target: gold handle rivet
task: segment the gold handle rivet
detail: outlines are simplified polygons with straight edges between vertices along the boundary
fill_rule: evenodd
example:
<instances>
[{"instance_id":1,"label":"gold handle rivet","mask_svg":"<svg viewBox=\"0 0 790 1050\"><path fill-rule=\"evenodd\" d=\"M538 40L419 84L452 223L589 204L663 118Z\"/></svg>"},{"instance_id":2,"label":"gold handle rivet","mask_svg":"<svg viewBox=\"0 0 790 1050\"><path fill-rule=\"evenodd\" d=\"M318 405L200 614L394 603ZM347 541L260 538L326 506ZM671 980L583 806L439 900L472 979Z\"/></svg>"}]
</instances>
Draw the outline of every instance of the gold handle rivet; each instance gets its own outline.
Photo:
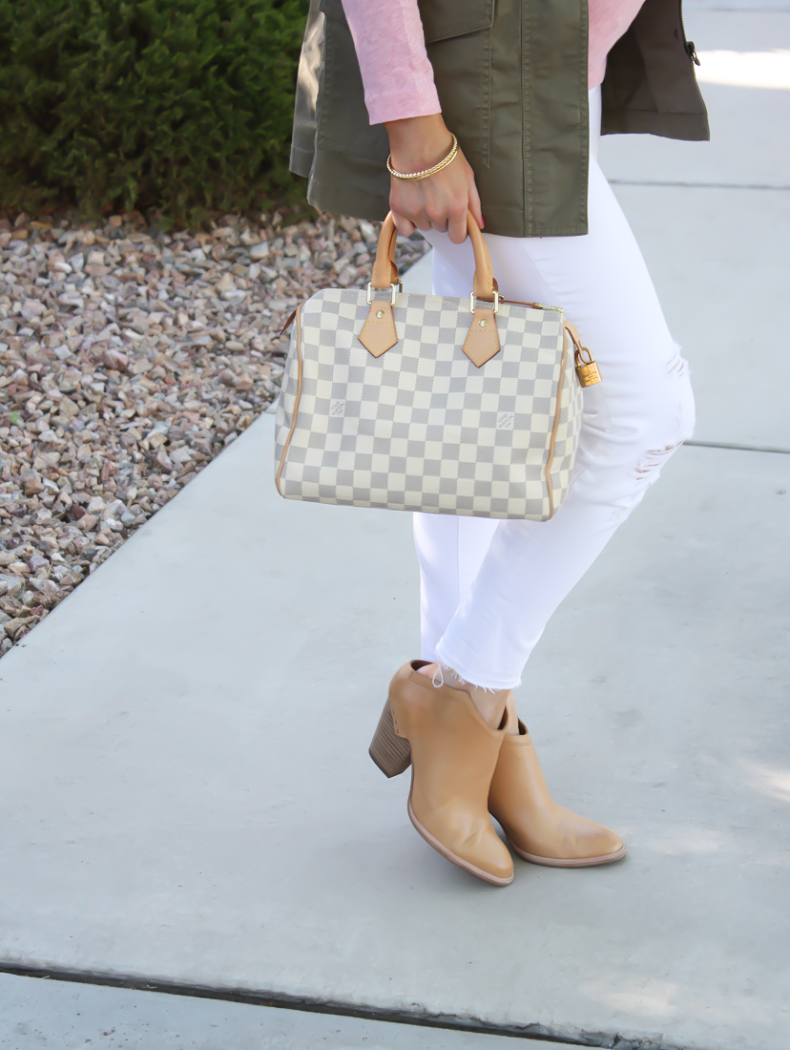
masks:
<instances>
[{"instance_id":1,"label":"gold handle rivet","mask_svg":"<svg viewBox=\"0 0 790 1050\"><path fill-rule=\"evenodd\" d=\"M380 319L384 317L384 311L382 310L378 310L376 314L376 318Z\"/></svg>"},{"instance_id":2,"label":"gold handle rivet","mask_svg":"<svg viewBox=\"0 0 790 1050\"><path fill-rule=\"evenodd\" d=\"M487 324L487 320L485 319L481 319L479 323L480 323L480 327L485 327Z\"/></svg>"}]
</instances>

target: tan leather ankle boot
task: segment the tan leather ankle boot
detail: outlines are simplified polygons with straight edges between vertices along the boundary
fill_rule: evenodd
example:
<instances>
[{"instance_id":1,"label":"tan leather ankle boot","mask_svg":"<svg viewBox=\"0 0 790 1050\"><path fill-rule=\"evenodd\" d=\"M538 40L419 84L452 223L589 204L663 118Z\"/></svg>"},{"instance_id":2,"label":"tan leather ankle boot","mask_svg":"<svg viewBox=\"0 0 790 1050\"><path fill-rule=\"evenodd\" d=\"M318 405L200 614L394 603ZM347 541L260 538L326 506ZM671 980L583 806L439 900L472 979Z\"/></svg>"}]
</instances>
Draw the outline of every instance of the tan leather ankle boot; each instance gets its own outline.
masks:
<instances>
[{"instance_id":1,"label":"tan leather ankle boot","mask_svg":"<svg viewBox=\"0 0 790 1050\"><path fill-rule=\"evenodd\" d=\"M518 718L512 698L508 702L506 729L511 731L504 738L491 784L488 802L489 811L501 825L513 849L523 858L533 863L561 867L585 867L615 862L626 855L626 847L617 834L601 825L580 816L555 802L551 797L528 731ZM511 732L518 724L518 736Z\"/></svg>"},{"instance_id":2,"label":"tan leather ankle boot","mask_svg":"<svg viewBox=\"0 0 790 1050\"><path fill-rule=\"evenodd\" d=\"M391 681L388 701L371 748L371 756L387 775L394 775L407 767L411 756L412 782L408 805L410 819L421 836L442 855L465 870L494 885L508 885L513 879L513 859L494 829L488 811L489 788L505 733L503 729L491 729L478 713L467 692L444 686L438 687L416 670L423 662L403 665Z\"/></svg>"}]
</instances>

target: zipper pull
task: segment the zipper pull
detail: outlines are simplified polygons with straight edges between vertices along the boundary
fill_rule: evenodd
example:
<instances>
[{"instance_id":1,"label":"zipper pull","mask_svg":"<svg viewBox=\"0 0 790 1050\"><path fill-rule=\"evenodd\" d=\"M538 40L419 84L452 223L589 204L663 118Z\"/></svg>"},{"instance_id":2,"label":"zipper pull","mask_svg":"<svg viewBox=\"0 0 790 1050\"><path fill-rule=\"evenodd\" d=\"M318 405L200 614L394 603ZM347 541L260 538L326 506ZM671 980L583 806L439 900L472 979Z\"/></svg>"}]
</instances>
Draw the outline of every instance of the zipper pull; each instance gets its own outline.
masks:
<instances>
[{"instance_id":1,"label":"zipper pull","mask_svg":"<svg viewBox=\"0 0 790 1050\"><path fill-rule=\"evenodd\" d=\"M298 307L291 312L281 331L277 337L278 338L282 337L295 319L297 313Z\"/></svg>"},{"instance_id":2,"label":"zipper pull","mask_svg":"<svg viewBox=\"0 0 790 1050\"><path fill-rule=\"evenodd\" d=\"M701 63L696 51L694 41L688 41L685 45L685 49L690 60L691 59L696 66L701 66Z\"/></svg>"}]
</instances>

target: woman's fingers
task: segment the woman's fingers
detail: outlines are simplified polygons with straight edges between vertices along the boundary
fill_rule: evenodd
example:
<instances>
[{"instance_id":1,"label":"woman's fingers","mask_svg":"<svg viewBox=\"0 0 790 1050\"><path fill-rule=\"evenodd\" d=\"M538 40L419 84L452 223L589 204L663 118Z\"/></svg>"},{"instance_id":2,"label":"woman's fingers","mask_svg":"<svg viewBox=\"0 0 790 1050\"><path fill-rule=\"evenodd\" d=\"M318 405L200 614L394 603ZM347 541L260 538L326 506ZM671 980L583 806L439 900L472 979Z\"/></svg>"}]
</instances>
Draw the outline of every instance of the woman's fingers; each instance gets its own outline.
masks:
<instances>
[{"instance_id":1,"label":"woman's fingers","mask_svg":"<svg viewBox=\"0 0 790 1050\"><path fill-rule=\"evenodd\" d=\"M465 239L467 235L467 208L465 204L463 208L456 208L451 211L449 215L448 230L450 240L454 243L462 243Z\"/></svg>"},{"instance_id":2,"label":"woman's fingers","mask_svg":"<svg viewBox=\"0 0 790 1050\"><path fill-rule=\"evenodd\" d=\"M440 232L446 232L448 228L448 210L445 202L441 201L437 203L429 205L425 210L427 220L429 224L428 229L432 229Z\"/></svg>"},{"instance_id":3,"label":"woman's fingers","mask_svg":"<svg viewBox=\"0 0 790 1050\"><path fill-rule=\"evenodd\" d=\"M391 181L390 204L399 232L407 235L417 228L424 231L433 230L448 232L452 241L458 243L465 239L467 231L467 209L471 211L481 228L483 224L480 202L472 169L460 148L451 161L434 174L423 179L399 179L394 176ZM440 113L421 117L412 117L386 122L393 166L397 171L418 173L435 166L448 157L453 139Z\"/></svg>"},{"instance_id":4,"label":"woman's fingers","mask_svg":"<svg viewBox=\"0 0 790 1050\"><path fill-rule=\"evenodd\" d=\"M454 243L461 243L467 235L467 211L471 210L481 229L483 225L479 195L475 183L473 171L460 150L457 158L439 173L426 179L407 182L393 177L391 181L390 204L399 234L407 236L416 228L424 231L433 230L447 232Z\"/></svg>"},{"instance_id":5,"label":"woman's fingers","mask_svg":"<svg viewBox=\"0 0 790 1050\"><path fill-rule=\"evenodd\" d=\"M405 237L411 236L415 229L415 224L410 220L395 210L391 200L390 202L393 218L398 234Z\"/></svg>"},{"instance_id":6,"label":"woman's fingers","mask_svg":"<svg viewBox=\"0 0 790 1050\"><path fill-rule=\"evenodd\" d=\"M399 234L406 236L413 232L415 228L428 231L433 227L425 211L425 205L424 194L413 186L406 185L393 179L391 189L389 203Z\"/></svg>"}]
</instances>

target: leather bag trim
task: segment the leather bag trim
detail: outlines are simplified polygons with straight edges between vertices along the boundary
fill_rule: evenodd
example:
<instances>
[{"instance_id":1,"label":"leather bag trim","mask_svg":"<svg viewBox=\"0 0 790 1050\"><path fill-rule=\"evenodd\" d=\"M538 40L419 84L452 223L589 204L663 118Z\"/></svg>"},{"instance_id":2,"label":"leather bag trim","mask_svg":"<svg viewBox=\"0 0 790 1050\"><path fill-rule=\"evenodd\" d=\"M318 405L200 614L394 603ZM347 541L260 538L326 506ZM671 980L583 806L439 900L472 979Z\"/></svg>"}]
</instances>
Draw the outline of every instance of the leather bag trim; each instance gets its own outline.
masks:
<instances>
[{"instance_id":1,"label":"leather bag trim","mask_svg":"<svg viewBox=\"0 0 790 1050\"><path fill-rule=\"evenodd\" d=\"M550 473L554 458L556 437L559 425L561 410L561 403L565 373L567 365L567 329L563 315L563 345L558 383L556 395L556 406L555 415L545 470L546 483L549 502L549 514L545 520L550 520L553 516L555 509L553 488Z\"/></svg>"},{"instance_id":2,"label":"leather bag trim","mask_svg":"<svg viewBox=\"0 0 790 1050\"><path fill-rule=\"evenodd\" d=\"M276 485L279 495L284 496L280 486L280 482L291 440L295 431L302 391L303 369L303 359L301 343L301 318L302 306L296 312L296 343L298 366L297 392L294 406L291 427L285 443L281 459L276 476Z\"/></svg>"}]
</instances>

